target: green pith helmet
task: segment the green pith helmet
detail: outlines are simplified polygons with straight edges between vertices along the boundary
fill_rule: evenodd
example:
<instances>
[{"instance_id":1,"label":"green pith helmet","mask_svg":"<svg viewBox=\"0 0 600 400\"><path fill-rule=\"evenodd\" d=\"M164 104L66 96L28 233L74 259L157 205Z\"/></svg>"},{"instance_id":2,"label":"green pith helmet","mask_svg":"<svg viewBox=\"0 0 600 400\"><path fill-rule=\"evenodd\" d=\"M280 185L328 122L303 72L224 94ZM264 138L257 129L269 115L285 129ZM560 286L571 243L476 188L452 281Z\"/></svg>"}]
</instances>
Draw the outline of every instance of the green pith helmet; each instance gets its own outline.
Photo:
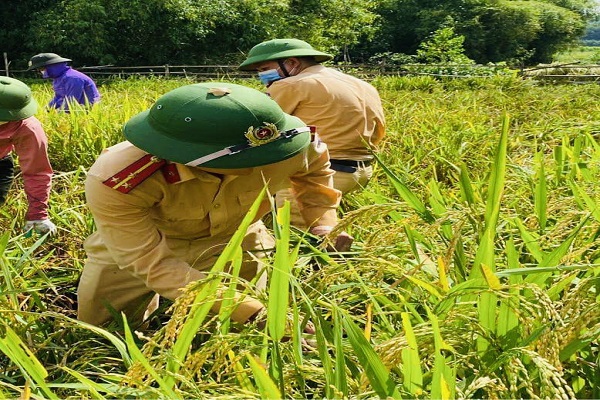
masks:
<instances>
[{"instance_id":1,"label":"green pith helmet","mask_svg":"<svg viewBox=\"0 0 600 400\"><path fill-rule=\"evenodd\" d=\"M0 121L15 121L24 119L34 115L37 110L37 103L33 98L30 88L22 82L16 79L8 77L0 77Z\"/></svg>"},{"instance_id":2,"label":"green pith helmet","mask_svg":"<svg viewBox=\"0 0 600 400\"><path fill-rule=\"evenodd\" d=\"M36 69L41 68L48 65L55 64L62 62L68 62L73 60L66 58L64 58L54 53L41 53L36 55L31 58L28 64L28 70Z\"/></svg>"},{"instance_id":3,"label":"green pith helmet","mask_svg":"<svg viewBox=\"0 0 600 400\"><path fill-rule=\"evenodd\" d=\"M333 56L314 49L311 45L304 41L297 39L274 39L257 44L249 51L247 59L239 66L239 70L256 70L256 63L273 60L284 59L291 57L313 56L317 62L323 62L332 59Z\"/></svg>"},{"instance_id":4,"label":"green pith helmet","mask_svg":"<svg viewBox=\"0 0 600 400\"><path fill-rule=\"evenodd\" d=\"M257 90L237 84L218 82L206 82L188 85L172 90L159 98L151 108L132 117L124 126L124 136L135 146L151 154L167 160L187 165L229 169L253 167L277 162L296 155L309 145L310 139L309 128L299 119L283 112L277 103L265 94Z\"/></svg>"}]
</instances>

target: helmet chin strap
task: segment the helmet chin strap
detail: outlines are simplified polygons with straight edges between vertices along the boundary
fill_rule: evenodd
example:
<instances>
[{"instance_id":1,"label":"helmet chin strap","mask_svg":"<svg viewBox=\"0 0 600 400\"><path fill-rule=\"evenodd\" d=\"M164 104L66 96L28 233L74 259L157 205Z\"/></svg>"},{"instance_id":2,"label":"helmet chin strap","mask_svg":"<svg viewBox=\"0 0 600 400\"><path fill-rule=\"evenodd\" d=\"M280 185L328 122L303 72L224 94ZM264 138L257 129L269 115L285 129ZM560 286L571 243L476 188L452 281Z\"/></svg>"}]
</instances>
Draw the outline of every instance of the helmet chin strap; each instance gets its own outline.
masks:
<instances>
[{"instance_id":1,"label":"helmet chin strap","mask_svg":"<svg viewBox=\"0 0 600 400\"><path fill-rule=\"evenodd\" d=\"M195 167L221 157L236 154L242 151L257 146L248 142L246 143L242 143L237 145L229 146L221 150L208 154L204 156L188 162L184 165ZM289 139L299 134L306 132L313 132L310 126L305 126L279 132L281 135L273 140Z\"/></svg>"},{"instance_id":2,"label":"helmet chin strap","mask_svg":"<svg viewBox=\"0 0 600 400\"><path fill-rule=\"evenodd\" d=\"M285 77L290 77L290 75L286 68L285 67L284 62L285 60L278 59L277 62L279 66L283 73L284 73Z\"/></svg>"}]
</instances>

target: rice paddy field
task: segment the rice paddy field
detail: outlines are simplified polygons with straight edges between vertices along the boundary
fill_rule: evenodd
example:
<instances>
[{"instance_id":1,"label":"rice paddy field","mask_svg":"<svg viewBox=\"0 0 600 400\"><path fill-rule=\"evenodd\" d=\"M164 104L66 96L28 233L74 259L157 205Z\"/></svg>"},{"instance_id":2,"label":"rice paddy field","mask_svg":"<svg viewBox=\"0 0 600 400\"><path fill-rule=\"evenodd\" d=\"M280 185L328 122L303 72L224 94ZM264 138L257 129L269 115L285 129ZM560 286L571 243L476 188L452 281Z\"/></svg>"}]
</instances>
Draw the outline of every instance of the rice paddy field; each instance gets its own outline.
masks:
<instances>
[{"instance_id":1,"label":"rice paddy field","mask_svg":"<svg viewBox=\"0 0 600 400\"><path fill-rule=\"evenodd\" d=\"M212 279L202 285L192 285L175 303L164 303L145 329L132 329L126 324L98 329L75 320L76 284L86 258L81 244L94 229L94 221L86 208L83 187L86 172L102 149L122 140L121 127L131 116L148 108L162 93L193 81L154 79L106 80L98 85L104 99L89 113L38 112L47 134L55 174L50 213L59 230L55 237L25 237L20 230L27 204L19 175L0 214L0 398L43 399L165 398L232 399L322 398L335 399L399 398L582 399L600 398L600 141L600 88L599 84L555 85L505 76L472 79L438 80L431 77L389 77L373 79L385 103L389 133L379 154L374 178L364 191L346 196L340 209L341 227L357 238L350 253L331 254L289 228L284 211L273 224L278 238L276 251L268 261L270 284L267 293L253 293L251 284L246 290L269 304L265 329L230 322L226 305L219 316L208 313L215 292L227 282L236 283L235 268L241 234L236 235L213 268ZM52 97L50 82L31 81L33 93L42 105ZM302 327L309 320L317 327L314 335L303 334ZM236 81L258 88L257 81Z\"/></svg>"}]
</instances>

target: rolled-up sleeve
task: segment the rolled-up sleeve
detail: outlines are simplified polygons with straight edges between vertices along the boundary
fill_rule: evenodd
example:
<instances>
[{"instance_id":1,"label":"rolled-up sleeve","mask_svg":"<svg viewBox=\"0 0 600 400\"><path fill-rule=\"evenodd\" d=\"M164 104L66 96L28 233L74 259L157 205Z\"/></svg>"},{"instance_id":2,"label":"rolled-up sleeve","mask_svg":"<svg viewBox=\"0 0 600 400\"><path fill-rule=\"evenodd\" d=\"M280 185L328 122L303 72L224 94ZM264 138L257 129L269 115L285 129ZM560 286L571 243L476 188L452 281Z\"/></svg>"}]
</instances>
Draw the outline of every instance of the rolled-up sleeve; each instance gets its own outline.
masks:
<instances>
[{"instance_id":1,"label":"rolled-up sleeve","mask_svg":"<svg viewBox=\"0 0 600 400\"><path fill-rule=\"evenodd\" d=\"M329 168L330 164L327 146L316 138L311 144L308 149L306 170L295 174L290 177L292 191L294 194L299 205L300 211L308 226L325 225L334 227L337 223L336 209L338 208L341 197L341 192L333 187L333 177L334 171Z\"/></svg>"}]
</instances>

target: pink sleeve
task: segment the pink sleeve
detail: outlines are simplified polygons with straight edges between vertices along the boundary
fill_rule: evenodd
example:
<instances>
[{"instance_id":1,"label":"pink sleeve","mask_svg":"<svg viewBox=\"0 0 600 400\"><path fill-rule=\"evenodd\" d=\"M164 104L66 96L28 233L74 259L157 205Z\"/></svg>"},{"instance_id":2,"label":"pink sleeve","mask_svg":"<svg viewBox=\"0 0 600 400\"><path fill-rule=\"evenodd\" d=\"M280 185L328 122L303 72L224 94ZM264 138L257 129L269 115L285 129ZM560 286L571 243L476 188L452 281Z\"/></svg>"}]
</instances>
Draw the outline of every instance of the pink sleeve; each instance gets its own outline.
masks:
<instances>
[{"instance_id":1,"label":"pink sleeve","mask_svg":"<svg viewBox=\"0 0 600 400\"><path fill-rule=\"evenodd\" d=\"M47 137L39 121L34 116L26 119L13 137L14 151L18 157L19 163L23 178L25 191L28 201L28 209L26 215L26 220L38 220L48 218L48 203L51 186L52 175L53 171L48 157L47 148Z\"/></svg>"}]
</instances>

